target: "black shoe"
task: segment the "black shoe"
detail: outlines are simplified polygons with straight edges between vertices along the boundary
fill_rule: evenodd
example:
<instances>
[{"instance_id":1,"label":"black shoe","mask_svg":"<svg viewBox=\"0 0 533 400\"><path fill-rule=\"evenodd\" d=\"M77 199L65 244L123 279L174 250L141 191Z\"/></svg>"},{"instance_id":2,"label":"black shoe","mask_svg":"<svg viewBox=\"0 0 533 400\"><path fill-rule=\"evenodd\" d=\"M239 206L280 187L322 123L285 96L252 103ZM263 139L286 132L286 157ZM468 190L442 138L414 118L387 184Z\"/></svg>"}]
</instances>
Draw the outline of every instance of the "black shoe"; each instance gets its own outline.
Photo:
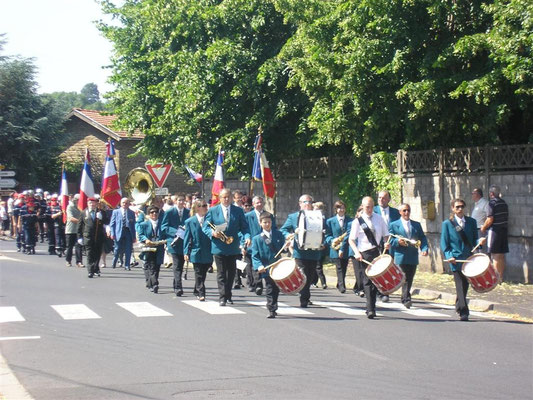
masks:
<instances>
[{"instance_id":1,"label":"black shoe","mask_svg":"<svg viewBox=\"0 0 533 400\"><path fill-rule=\"evenodd\" d=\"M58 253L57 251L57 255L60 259L63 255L61 251L60 250Z\"/></svg>"},{"instance_id":2,"label":"black shoe","mask_svg":"<svg viewBox=\"0 0 533 400\"><path fill-rule=\"evenodd\" d=\"M21 248L17 248L17 252L21 252Z\"/></svg>"},{"instance_id":3,"label":"black shoe","mask_svg":"<svg viewBox=\"0 0 533 400\"><path fill-rule=\"evenodd\" d=\"M31 254L35 255L35 248L32 248L31 250Z\"/></svg>"},{"instance_id":4,"label":"black shoe","mask_svg":"<svg viewBox=\"0 0 533 400\"><path fill-rule=\"evenodd\" d=\"M366 314L367 314L367 318L370 319L374 319L376 315L375 311L367 311Z\"/></svg>"},{"instance_id":5,"label":"black shoe","mask_svg":"<svg viewBox=\"0 0 533 400\"><path fill-rule=\"evenodd\" d=\"M308 308L308 304L306 303L301 303L300 306L302 308Z\"/></svg>"},{"instance_id":6,"label":"black shoe","mask_svg":"<svg viewBox=\"0 0 533 400\"><path fill-rule=\"evenodd\" d=\"M112 267L112 269L115 269L116 267L117 266L113 264Z\"/></svg>"},{"instance_id":7,"label":"black shoe","mask_svg":"<svg viewBox=\"0 0 533 400\"><path fill-rule=\"evenodd\" d=\"M308 300L310 301L307 302L308 306L313 305L312 301Z\"/></svg>"},{"instance_id":8,"label":"black shoe","mask_svg":"<svg viewBox=\"0 0 533 400\"><path fill-rule=\"evenodd\" d=\"M256 295L260 296L261 294L262 296L263 289L261 287L257 287L255 290Z\"/></svg>"},{"instance_id":9,"label":"black shoe","mask_svg":"<svg viewBox=\"0 0 533 400\"><path fill-rule=\"evenodd\" d=\"M95 274L99 277L102 275L100 274L102 273L98 272Z\"/></svg>"},{"instance_id":10,"label":"black shoe","mask_svg":"<svg viewBox=\"0 0 533 400\"><path fill-rule=\"evenodd\" d=\"M183 294L183 290L178 290L177 292L176 290L176 295L177 297L181 297Z\"/></svg>"},{"instance_id":11,"label":"black shoe","mask_svg":"<svg viewBox=\"0 0 533 400\"><path fill-rule=\"evenodd\" d=\"M346 289L342 288L343 289L339 289L339 292L343 294L346 292Z\"/></svg>"},{"instance_id":12,"label":"black shoe","mask_svg":"<svg viewBox=\"0 0 533 400\"><path fill-rule=\"evenodd\" d=\"M469 320L469 316L467 315L461 315L460 318L461 321L467 321Z\"/></svg>"},{"instance_id":13,"label":"black shoe","mask_svg":"<svg viewBox=\"0 0 533 400\"><path fill-rule=\"evenodd\" d=\"M412 301L410 300L406 302L405 301L404 306L408 309L410 309L412 305Z\"/></svg>"},{"instance_id":14,"label":"black shoe","mask_svg":"<svg viewBox=\"0 0 533 400\"><path fill-rule=\"evenodd\" d=\"M255 289L252 287L251 287L247 290L250 292L255 292Z\"/></svg>"},{"instance_id":15,"label":"black shoe","mask_svg":"<svg viewBox=\"0 0 533 400\"><path fill-rule=\"evenodd\" d=\"M229 299L228 298L227 303L228 303L232 305L234 304L233 300Z\"/></svg>"},{"instance_id":16,"label":"black shoe","mask_svg":"<svg viewBox=\"0 0 533 400\"><path fill-rule=\"evenodd\" d=\"M388 303L389 301L389 297L388 295L385 295L381 296L380 300L384 303Z\"/></svg>"},{"instance_id":17,"label":"black shoe","mask_svg":"<svg viewBox=\"0 0 533 400\"><path fill-rule=\"evenodd\" d=\"M240 289L241 287L241 285L239 284L235 284L233 288L234 289Z\"/></svg>"},{"instance_id":18,"label":"black shoe","mask_svg":"<svg viewBox=\"0 0 533 400\"><path fill-rule=\"evenodd\" d=\"M225 300L221 300L219 303L220 306L226 306L226 301Z\"/></svg>"},{"instance_id":19,"label":"black shoe","mask_svg":"<svg viewBox=\"0 0 533 400\"><path fill-rule=\"evenodd\" d=\"M129 267L125 267L126 272L127 271L131 271L131 268Z\"/></svg>"},{"instance_id":20,"label":"black shoe","mask_svg":"<svg viewBox=\"0 0 533 400\"><path fill-rule=\"evenodd\" d=\"M94 274L93 273L89 273L91 274L88 274L88 278L93 278Z\"/></svg>"},{"instance_id":21,"label":"black shoe","mask_svg":"<svg viewBox=\"0 0 533 400\"><path fill-rule=\"evenodd\" d=\"M157 294L158 292L158 286L154 286L152 289L153 293Z\"/></svg>"},{"instance_id":22,"label":"black shoe","mask_svg":"<svg viewBox=\"0 0 533 400\"><path fill-rule=\"evenodd\" d=\"M276 314L277 315L275 311L270 311L268 316L266 317L269 319L271 319L276 318Z\"/></svg>"},{"instance_id":23,"label":"black shoe","mask_svg":"<svg viewBox=\"0 0 533 400\"><path fill-rule=\"evenodd\" d=\"M323 289L327 289L328 288L327 284L323 284L322 287Z\"/></svg>"}]
</instances>

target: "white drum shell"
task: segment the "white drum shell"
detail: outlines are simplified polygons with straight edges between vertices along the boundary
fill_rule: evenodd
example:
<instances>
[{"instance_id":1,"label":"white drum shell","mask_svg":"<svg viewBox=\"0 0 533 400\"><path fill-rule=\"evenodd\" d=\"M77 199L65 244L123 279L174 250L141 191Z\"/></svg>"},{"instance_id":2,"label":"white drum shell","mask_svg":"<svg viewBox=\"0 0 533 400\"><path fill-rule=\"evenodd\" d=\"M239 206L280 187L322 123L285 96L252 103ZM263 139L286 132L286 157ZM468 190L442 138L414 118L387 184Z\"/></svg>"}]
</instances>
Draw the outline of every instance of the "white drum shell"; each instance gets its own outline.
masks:
<instances>
[{"instance_id":1,"label":"white drum shell","mask_svg":"<svg viewBox=\"0 0 533 400\"><path fill-rule=\"evenodd\" d=\"M303 210L299 212L298 221L298 226L297 243L299 248L305 250L318 250L321 248L323 241L323 215L321 211L317 210Z\"/></svg>"}]
</instances>

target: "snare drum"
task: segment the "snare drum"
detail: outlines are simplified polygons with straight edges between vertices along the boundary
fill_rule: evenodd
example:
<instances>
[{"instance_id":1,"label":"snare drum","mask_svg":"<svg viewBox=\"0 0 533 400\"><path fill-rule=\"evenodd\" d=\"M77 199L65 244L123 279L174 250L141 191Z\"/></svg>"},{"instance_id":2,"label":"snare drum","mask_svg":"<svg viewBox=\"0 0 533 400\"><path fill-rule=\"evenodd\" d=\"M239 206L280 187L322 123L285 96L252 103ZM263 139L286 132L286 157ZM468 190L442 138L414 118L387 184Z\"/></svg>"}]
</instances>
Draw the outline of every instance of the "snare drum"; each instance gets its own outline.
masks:
<instances>
[{"instance_id":1,"label":"snare drum","mask_svg":"<svg viewBox=\"0 0 533 400\"><path fill-rule=\"evenodd\" d=\"M299 212L298 219L298 225L297 242L299 249L308 250L320 250L323 242L323 215L321 211L317 210L303 210Z\"/></svg>"},{"instance_id":2,"label":"snare drum","mask_svg":"<svg viewBox=\"0 0 533 400\"><path fill-rule=\"evenodd\" d=\"M394 262L392 256L385 254L375 258L371 265L366 268L366 274L372 281L379 291L384 295L388 295L400 289L405 280L405 274Z\"/></svg>"},{"instance_id":3,"label":"snare drum","mask_svg":"<svg viewBox=\"0 0 533 400\"><path fill-rule=\"evenodd\" d=\"M462 267L462 271L465 276L476 292L482 293L490 291L496 287L500 279L498 271L494 267L490 258L486 254L478 253L469 257Z\"/></svg>"},{"instance_id":4,"label":"snare drum","mask_svg":"<svg viewBox=\"0 0 533 400\"><path fill-rule=\"evenodd\" d=\"M282 258L269 266L270 270L270 276L282 292L286 294L298 294L302 290L306 283L306 277L296 264L294 258Z\"/></svg>"}]
</instances>

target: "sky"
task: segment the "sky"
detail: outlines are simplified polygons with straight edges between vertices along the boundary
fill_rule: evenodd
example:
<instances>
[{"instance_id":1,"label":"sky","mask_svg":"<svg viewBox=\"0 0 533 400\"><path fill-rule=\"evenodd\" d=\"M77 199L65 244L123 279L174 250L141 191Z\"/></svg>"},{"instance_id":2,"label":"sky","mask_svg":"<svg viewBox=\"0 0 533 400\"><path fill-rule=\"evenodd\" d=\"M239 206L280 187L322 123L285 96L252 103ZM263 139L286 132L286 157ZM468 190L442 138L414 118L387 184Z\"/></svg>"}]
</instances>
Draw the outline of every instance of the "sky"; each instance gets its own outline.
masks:
<instances>
[{"instance_id":1,"label":"sky","mask_svg":"<svg viewBox=\"0 0 533 400\"><path fill-rule=\"evenodd\" d=\"M101 94L112 90L112 86L106 82L111 70L101 68L110 64L112 44L100 34L93 21L103 19L110 22L109 17L102 14L99 5L93 0L0 0L0 32L7 35L3 38L7 41L1 54L8 57L17 55L27 58L33 58L37 69L36 78L39 93L48 93L60 91L71 92L80 92L84 85L92 82L96 84Z\"/></svg>"}]
</instances>

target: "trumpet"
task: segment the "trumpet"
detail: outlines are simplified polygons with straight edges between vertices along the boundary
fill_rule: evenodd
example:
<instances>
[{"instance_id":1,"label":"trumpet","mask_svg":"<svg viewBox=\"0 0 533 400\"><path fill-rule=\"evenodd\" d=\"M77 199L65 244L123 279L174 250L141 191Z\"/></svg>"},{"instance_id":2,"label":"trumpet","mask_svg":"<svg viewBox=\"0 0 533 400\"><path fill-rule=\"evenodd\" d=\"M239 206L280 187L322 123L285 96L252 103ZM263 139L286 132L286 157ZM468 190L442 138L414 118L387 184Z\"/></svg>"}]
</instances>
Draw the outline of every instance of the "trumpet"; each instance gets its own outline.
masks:
<instances>
[{"instance_id":1,"label":"trumpet","mask_svg":"<svg viewBox=\"0 0 533 400\"><path fill-rule=\"evenodd\" d=\"M221 235L220 241L221 240L225 242L225 243L229 245L230 244L234 241L234 238L231 236L227 236L224 232L218 231ZM208 225L217 233L216 226L209 221L207 221Z\"/></svg>"},{"instance_id":2,"label":"trumpet","mask_svg":"<svg viewBox=\"0 0 533 400\"><path fill-rule=\"evenodd\" d=\"M157 252L157 247L166 243L166 240L162 240L156 241L147 240L141 248L141 251L144 252Z\"/></svg>"},{"instance_id":3,"label":"trumpet","mask_svg":"<svg viewBox=\"0 0 533 400\"><path fill-rule=\"evenodd\" d=\"M332 248L337 251L339 250L342 244L343 239L345 238L348 232L346 232L332 240Z\"/></svg>"},{"instance_id":4,"label":"trumpet","mask_svg":"<svg viewBox=\"0 0 533 400\"><path fill-rule=\"evenodd\" d=\"M389 235L403 240L407 243L419 249L421 246L421 241L407 238L400 235L392 234Z\"/></svg>"}]
</instances>

